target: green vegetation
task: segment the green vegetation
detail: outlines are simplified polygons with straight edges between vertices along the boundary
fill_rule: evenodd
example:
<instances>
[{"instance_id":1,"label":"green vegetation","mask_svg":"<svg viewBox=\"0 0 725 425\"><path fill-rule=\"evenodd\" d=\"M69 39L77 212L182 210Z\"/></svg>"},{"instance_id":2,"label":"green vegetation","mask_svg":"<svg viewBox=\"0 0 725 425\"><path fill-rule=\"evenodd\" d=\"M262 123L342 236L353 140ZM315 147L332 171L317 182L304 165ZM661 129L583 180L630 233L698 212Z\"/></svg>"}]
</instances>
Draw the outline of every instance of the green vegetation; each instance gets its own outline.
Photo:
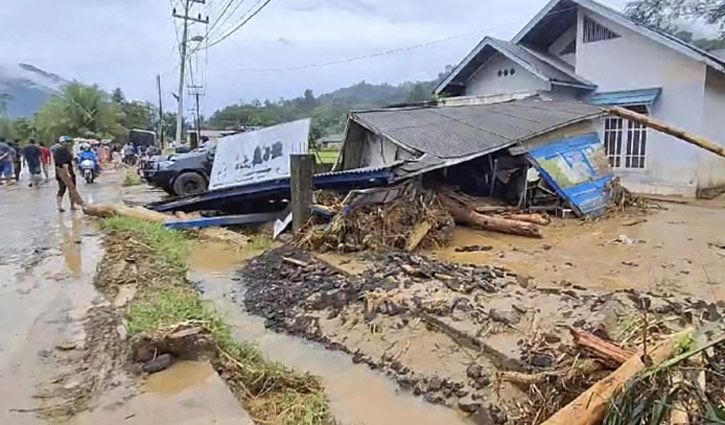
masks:
<instances>
[{"instance_id":1,"label":"green vegetation","mask_svg":"<svg viewBox=\"0 0 725 425\"><path fill-rule=\"evenodd\" d=\"M699 47L706 50L725 49L725 3L721 0L635 0L627 4L625 11L634 20L650 26L658 28ZM693 33L681 29L677 24L677 20L685 20L700 23L704 22L717 26L720 30L720 36L716 38L694 38Z\"/></svg>"},{"instance_id":2,"label":"green vegetation","mask_svg":"<svg viewBox=\"0 0 725 425\"><path fill-rule=\"evenodd\" d=\"M135 170L128 170L125 174L121 184L124 187L137 186L143 184L143 180L141 178Z\"/></svg>"},{"instance_id":3,"label":"green vegetation","mask_svg":"<svg viewBox=\"0 0 725 425\"><path fill-rule=\"evenodd\" d=\"M102 220L104 229L116 232L115 236L127 240L133 239L151 249L154 255L144 256L136 261L158 261L163 263L150 268L167 271L165 282L143 287L128 307L126 318L129 335L134 339L160 331L180 323L191 321L202 323L209 331L219 350L219 365L225 369L224 377L257 423L281 425L324 425L333 423L324 390L316 377L299 374L278 363L266 360L256 346L235 339L231 329L211 304L202 300L196 291L189 287L185 279L186 262L189 251L190 240L185 234L166 229L160 224L134 219L113 217ZM254 238L251 245L267 246L271 244L270 238Z\"/></svg>"},{"instance_id":4,"label":"green vegetation","mask_svg":"<svg viewBox=\"0 0 725 425\"><path fill-rule=\"evenodd\" d=\"M317 161L323 164L334 164L339 156L340 150L338 149L316 149L314 152Z\"/></svg>"},{"instance_id":5,"label":"green vegetation","mask_svg":"<svg viewBox=\"0 0 725 425\"><path fill-rule=\"evenodd\" d=\"M157 257L164 262L166 266L170 266L176 269L186 270L186 260L190 251L191 240L185 233L173 231L165 228L163 224L139 219L123 217L111 217L102 220L102 227L107 230L111 230L123 232L132 232L145 245L155 252Z\"/></svg>"}]
</instances>

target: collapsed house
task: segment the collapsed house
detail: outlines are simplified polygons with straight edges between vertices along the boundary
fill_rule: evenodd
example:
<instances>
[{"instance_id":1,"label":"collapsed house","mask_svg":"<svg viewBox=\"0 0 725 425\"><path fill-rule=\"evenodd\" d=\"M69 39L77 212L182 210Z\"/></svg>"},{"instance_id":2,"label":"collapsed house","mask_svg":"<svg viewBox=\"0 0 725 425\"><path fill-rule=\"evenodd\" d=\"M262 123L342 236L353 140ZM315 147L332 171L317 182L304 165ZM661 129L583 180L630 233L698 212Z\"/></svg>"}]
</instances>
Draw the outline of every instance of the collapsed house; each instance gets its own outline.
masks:
<instances>
[{"instance_id":1,"label":"collapsed house","mask_svg":"<svg viewBox=\"0 0 725 425\"><path fill-rule=\"evenodd\" d=\"M606 113L601 108L574 101L557 101L536 96L503 102L463 104L443 101L434 106L419 106L351 112L342 149L335 169L339 171L370 167L391 169L395 182L420 177L424 184L456 186L469 195L499 198L521 209L555 211L571 210L577 215L601 215L606 209L608 198L605 187L614 178L596 129L598 119Z\"/></svg>"}]
</instances>

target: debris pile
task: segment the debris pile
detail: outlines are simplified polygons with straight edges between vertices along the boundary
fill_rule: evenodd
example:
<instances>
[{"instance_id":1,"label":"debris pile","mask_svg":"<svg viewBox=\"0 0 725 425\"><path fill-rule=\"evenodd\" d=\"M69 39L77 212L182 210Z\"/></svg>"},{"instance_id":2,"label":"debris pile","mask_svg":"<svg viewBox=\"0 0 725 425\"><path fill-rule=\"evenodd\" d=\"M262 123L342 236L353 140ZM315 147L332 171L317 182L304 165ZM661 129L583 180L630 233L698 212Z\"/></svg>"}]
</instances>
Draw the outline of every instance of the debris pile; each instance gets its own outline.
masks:
<instances>
[{"instance_id":1,"label":"debris pile","mask_svg":"<svg viewBox=\"0 0 725 425\"><path fill-rule=\"evenodd\" d=\"M251 261L240 274L245 287L244 304L249 312L263 316L268 327L324 344L327 348L349 353L355 363L362 363L387 374L403 388L433 403L454 407L471 414L485 408L487 414L512 423L540 423L620 365L646 342L650 347L663 337L691 325L697 326L704 320L720 320L717 305L687 298L679 299L670 294L643 293L632 290L598 294L568 282L552 287L537 287L536 282L496 267L450 264L406 253L368 254L369 268L358 275L347 274L293 247L281 247ZM489 405L500 406L501 412L492 411Z\"/></svg>"},{"instance_id":2,"label":"debris pile","mask_svg":"<svg viewBox=\"0 0 725 425\"><path fill-rule=\"evenodd\" d=\"M606 189L609 199L607 210L607 214L623 214L630 208L645 210L652 207L652 203L646 198L642 196L634 194L622 185L620 177L615 177L608 182L605 189Z\"/></svg>"},{"instance_id":3,"label":"debris pile","mask_svg":"<svg viewBox=\"0 0 725 425\"><path fill-rule=\"evenodd\" d=\"M432 248L449 242L454 225L453 219L441 203L436 193L429 191L418 191L411 185L406 185L397 198L387 203L374 203L352 208L332 197L333 205L322 203L334 210L337 214L328 225L311 226L299 241L299 246L320 251L336 250L343 252L349 252L365 250L400 249Z\"/></svg>"}]
</instances>

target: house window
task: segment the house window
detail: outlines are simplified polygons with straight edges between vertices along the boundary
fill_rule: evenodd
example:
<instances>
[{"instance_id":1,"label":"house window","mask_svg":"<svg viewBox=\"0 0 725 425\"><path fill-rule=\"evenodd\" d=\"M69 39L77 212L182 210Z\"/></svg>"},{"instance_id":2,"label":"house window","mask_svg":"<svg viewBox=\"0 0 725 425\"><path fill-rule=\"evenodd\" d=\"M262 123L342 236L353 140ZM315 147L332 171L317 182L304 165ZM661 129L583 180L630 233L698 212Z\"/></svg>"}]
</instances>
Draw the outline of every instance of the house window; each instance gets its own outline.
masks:
<instances>
[{"instance_id":1,"label":"house window","mask_svg":"<svg viewBox=\"0 0 725 425\"><path fill-rule=\"evenodd\" d=\"M620 36L609 29L585 16L584 18L583 39L583 43L589 43L617 38Z\"/></svg>"},{"instance_id":2,"label":"house window","mask_svg":"<svg viewBox=\"0 0 725 425\"><path fill-rule=\"evenodd\" d=\"M646 161L647 135L647 129L644 125L617 117L607 117L604 121L604 145L610 166L616 169L644 169ZM645 107L628 108L642 114L648 114Z\"/></svg>"}]
</instances>

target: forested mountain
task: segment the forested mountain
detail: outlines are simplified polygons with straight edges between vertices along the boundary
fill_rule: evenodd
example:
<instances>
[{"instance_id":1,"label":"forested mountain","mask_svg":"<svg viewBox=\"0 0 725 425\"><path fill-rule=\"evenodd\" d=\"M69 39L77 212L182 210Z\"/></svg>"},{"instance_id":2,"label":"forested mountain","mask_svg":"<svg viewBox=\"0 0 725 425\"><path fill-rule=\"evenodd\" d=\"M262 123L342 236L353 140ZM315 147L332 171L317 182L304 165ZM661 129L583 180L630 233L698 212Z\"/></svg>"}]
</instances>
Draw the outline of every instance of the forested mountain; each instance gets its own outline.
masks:
<instances>
[{"instance_id":1,"label":"forested mountain","mask_svg":"<svg viewBox=\"0 0 725 425\"><path fill-rule=\"evenodd\" d=\"M403 83L398 85L382 84L371 84L364 81L320 96L315 96L311 90L306 90L301 96L291 99L283 99L275 102L254 100L253 102L230 105L217 111L207 120L206 125L214 129L228 129L246 126L269 126L284 122L308 117L312 118L312 140L327 135L339 133L344 129L346 117L350 110L375 108L404 103L430 100L435 86L447 73L443 72L435 80Z\"/></svg>"}]
</instances>

